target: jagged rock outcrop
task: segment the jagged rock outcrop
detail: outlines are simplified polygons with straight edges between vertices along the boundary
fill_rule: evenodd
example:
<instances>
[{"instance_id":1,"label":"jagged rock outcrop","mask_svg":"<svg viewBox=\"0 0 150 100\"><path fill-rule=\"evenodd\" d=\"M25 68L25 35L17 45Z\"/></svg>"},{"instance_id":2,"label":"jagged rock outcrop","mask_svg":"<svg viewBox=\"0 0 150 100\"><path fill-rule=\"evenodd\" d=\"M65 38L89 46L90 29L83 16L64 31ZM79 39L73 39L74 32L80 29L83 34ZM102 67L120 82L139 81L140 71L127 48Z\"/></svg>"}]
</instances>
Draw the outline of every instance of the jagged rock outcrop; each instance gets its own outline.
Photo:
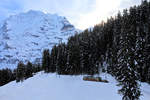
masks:
<instances>
[{"instance_id":1,"label":"jagged rock outcrop","mask_svg":"<svg viewBox=\"0 0 150 100\"><path fill-rule=\"evenodd\" d=\"M77 31L74 26L70 24L68 20L64 17L59 16L55 14L46 14L42 12L38 11L30 11L26 13L19 13L21 14L11 16L5 20L1 28L0 29L0 68L4 68L7 67L11 68L15 68L18 61L22 61L25 62L29 61L34 62L39 62L42 56L42 53L43 49L51 49L54 45L59 43L60 42L66 42L68 37L72 35Z\"/></svg>"}]
</instances>

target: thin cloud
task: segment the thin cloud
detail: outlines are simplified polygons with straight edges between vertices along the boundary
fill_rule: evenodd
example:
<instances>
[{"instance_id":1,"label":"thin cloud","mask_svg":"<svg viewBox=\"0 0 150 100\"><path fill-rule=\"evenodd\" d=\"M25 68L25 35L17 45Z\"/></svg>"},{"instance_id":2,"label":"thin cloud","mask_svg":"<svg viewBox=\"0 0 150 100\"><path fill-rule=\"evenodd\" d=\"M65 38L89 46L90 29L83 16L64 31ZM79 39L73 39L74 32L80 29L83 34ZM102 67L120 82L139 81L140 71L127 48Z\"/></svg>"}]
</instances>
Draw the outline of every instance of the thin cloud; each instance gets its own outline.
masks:
<instances>
[{"instance_id":1,"label":"thin cloud","mask_svg":"<svg viewBox=\"0 0 150 100\"><path fill-rule=\"evenodd\" d=\"M94 25L101 22L103 20L108 19L106 18L117 13L119 9L120 10L130 7L130 6L135 4L139 4L141 0L1 0L0 5L0 20L1 20L9 16L9 15L16 14L22 12L26 12L29 10L38 10L49 13L57 13L57 14L62 16L66 16L69 21L74 24L77 28L82 29L84 29Z\"/></svg>"},{"instance_id":2,"label":"thin cloud","mask_svg":"<svg viewBox=\"0 0 150 100\"><path fill-rule=\"evenodd\" d=\"M140 4L140 1L142 0L96 0L95 9L92 11L88 13L84 14L80 14L80 17L79 22L76 26L81 29L86 29L84 28L92 27L94 25L99 23L103 20L105 21L108 17L113 16L120 10L121 11L126 8L130 8L128 7L135 5Z\"/></svg>"}]
</instances>

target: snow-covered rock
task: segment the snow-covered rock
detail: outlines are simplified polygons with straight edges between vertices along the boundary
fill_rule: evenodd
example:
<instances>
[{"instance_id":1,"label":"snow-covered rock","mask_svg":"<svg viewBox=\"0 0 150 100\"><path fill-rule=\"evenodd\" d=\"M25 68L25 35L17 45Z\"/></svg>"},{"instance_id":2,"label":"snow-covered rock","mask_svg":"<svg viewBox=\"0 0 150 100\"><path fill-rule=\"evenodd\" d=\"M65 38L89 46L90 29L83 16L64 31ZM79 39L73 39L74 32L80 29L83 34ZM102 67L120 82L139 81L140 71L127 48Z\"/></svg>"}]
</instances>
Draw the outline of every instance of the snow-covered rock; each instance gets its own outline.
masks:
<instances>
[{"instance_id":1,"label":"snow-covered rock","mask_svg":"<svg viewBox=\"0 0 150 100\"><path fill-rule=\"evenodd\" d=\"M42 53L43 49L51 49L54 45L59 43L60 42L66 42L68 37L72 35L77 31L73 25L69 23L69 21L64 17L59 16L55 14L46 14L42 12L38 11L34 11L32 10L26 13L19 13L21 14L11 16L4 21L2 26L0 29L0 69L3 68L9 67L10 68L15 68L18 61L22 61L25 62L29 61L34 62L39 62L42 56Z\"/></svg>"}]
</instances>

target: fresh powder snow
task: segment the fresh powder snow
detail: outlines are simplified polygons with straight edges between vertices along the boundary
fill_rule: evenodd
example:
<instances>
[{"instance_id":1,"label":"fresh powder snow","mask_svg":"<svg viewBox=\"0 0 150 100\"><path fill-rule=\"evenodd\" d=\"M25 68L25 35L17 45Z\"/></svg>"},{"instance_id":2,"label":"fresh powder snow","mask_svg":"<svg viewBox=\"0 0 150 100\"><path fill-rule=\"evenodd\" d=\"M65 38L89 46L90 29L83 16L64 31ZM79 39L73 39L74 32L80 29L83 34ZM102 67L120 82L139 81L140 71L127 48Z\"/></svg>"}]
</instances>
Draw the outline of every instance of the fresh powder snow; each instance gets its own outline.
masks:
<instances>
[{"instance_id":1,"label":"fresh powder snow","mask_svg":"<svg viewBox=\"0 0 150 100\"><path fill-rule=\"evenodd\" d=\"M100 76L104 79L106 79L110 82L109 83L93 82L88 81L84 81L82 80L83 76L69 76L53 74L46 74L42 72L37 73L35 76L28 79L21 83L17 83L14 81L4 86L0 87L0 100L120 100L123 98L122 97L118 92L119 87L116 86L117 83L113 77L107 74L103 74ZM143 96L141 96L141 100L149 100L150 96L150 86L144 83L142 83L142 92Z\"/></svg>"}]
</instances>

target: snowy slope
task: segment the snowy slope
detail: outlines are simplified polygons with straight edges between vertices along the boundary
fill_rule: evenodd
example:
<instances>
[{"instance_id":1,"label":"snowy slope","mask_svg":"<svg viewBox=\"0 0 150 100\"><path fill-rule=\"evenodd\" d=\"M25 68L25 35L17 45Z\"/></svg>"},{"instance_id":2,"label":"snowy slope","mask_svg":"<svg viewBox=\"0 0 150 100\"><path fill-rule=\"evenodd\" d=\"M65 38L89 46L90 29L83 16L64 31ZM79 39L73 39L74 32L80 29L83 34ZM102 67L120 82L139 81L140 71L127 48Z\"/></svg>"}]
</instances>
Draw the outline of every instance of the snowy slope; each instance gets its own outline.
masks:
<instances>
[{"instance_id":1,"label":"snowy slope","mask_svg":"<svg viewBox=\"0 0 150 100\"><path fill-rule=\"evenodd\" d=\"M106 74L105 76L103 73L103 79L105 79L109 80L109 83L103 83L95 82L83 81L82 78L84 76L59 76L55 74L45 74L42 72L39 73L33 77L26 80L22 83L17 83L14 81L4 86L0 87L0 100L121 100L121 95L119 95L117 91L118 91L119 87L116 86L117 83L114 78L109 75ZM143 83L141 89L142 87L142 92L143 96L141 96L141 100L150 100L150 85Z\"/></svg>"},{"instance_id":2,"label":"snowy slope","mask_svg":"<svg viewBox=\"0 0 150 100\"><path fill-rule=\"evenodd\" d=\"M141 100L150 100L150 85L146 83L142 83L141 85L142 91L143 96L141 96Z\"/></svg>"},{"instance_id":3,"label":"snowy slope","mask_svg":"<svg viewBox=\"0 0 150 100\"><path fill-rule=\"evenodd\" d=\"M16 82L12 82L2 87L0 87L0 99L3 100L121 100L121 96L117 94L117 89L119 88L115 86L115 82L113 80L112 82L107 84L107 83L92 82L84 81L82 80L82 76L59 76L55 74L44 74L40 72L40 73L33 77L24 81L25 82L16 84Z\"/></svg>"},{"instance_id":4,"label":"snowy slope","mask_svg":"<svg viewBox=\"0 0 150 100\"><path fill-rule=\"evenodd\" d=\"M32 10L26 13L21 13L17 15L11 16L3 22L2 28L0 28L0 68L8 67L12 68L17 64L19 60L26 62L29 60L29 61L34 62L34 61L39 62L40 58L41 58L43 49L49 48L49 49L54 45L59 43L60 42L66 42L68 37L72 35L77 31L74 26L70 24L68 20L64 17L59 16L55 14L46 14L42 12L38 11L32 11Z\"/></svg>"}]
</instances>

